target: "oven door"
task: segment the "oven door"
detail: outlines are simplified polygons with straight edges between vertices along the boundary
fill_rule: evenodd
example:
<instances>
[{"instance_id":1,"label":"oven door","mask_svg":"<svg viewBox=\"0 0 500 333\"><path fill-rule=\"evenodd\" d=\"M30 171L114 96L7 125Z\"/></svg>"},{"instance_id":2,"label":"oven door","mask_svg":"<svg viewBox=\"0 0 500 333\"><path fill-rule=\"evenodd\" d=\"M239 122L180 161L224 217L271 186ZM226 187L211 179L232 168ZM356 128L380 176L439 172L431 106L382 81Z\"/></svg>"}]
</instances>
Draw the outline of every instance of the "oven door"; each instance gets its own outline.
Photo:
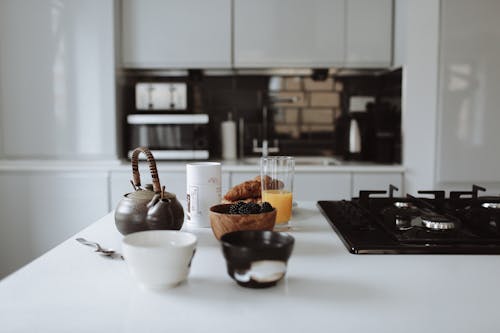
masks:
<instances>
[{"instance_id":1,"label":"oven door","mask_svg":"<svg viewBox=\"0 0 500 333\"><path fill-rule=\"evenodd\" d=\"M128 154L130 159L131 153L136 147L145 146L151 150L156 159L163 160L179 160L190 159L201 160L209 158L208 141L208 115L204 114L192 114L184 115L172 114L156 115L134 114L127 117L127 121L129 130L128 141Z\"/></svg>"}]
</instances>

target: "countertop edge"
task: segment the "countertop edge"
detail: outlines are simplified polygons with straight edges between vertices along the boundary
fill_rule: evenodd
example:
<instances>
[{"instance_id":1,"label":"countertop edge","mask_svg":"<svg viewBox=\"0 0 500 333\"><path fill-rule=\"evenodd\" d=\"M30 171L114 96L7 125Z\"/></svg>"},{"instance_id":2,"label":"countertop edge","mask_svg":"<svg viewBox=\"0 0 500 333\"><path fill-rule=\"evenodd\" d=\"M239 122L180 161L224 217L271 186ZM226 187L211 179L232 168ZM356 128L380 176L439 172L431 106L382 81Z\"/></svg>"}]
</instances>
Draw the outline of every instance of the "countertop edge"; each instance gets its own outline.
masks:
<instances>
[{"instance_id":1,"label":"countertop edge","mask_svg":"<svg viewBox=\"0 0 500 333\"><path fill-rule=\"evenodd\" d=\"M32 171L78 171L101 172L126 171L130 171L131 167L130 162L117 159L115 160L0 160L0 172L5 171L23 171L27 172ZM346 164L336 165L295 165L296 172L366 172L404 172L406 168L402 165L387 165L360 163L351 162ZM222 164L222 172L254 172L258 169L258 165L248 164L235 161L220 161ZM157 165L158 171L185 171L185 166L188 161L174 162L170 162L158 161ZM140 162L140 168L147 168L146 162Z\"/></svg>"}]
</instances>

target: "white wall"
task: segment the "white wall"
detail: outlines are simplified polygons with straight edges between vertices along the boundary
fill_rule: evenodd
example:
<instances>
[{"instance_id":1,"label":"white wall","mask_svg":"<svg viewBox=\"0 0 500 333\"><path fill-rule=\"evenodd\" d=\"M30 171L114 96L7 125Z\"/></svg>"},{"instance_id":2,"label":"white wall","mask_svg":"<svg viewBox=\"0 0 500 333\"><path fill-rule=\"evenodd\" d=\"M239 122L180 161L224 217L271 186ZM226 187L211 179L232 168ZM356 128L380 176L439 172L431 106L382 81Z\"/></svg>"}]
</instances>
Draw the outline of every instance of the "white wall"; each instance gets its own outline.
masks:
<instances>
[{"instance_id":1,"label":"white wall","mask_svg":"<svg viewBox=\"0 0 500 333\"><path fill-rule=\"evenodd\" d=\"M409 193L414 193L418 190L429 190L434 188L435 182L436 140L437 130L436 126L437 114L439 30L439 0L422 0L418 1L406 0L395 0L395 7L396 18L395 23L395 64L403 64L402 105L403 163L406 169L404 190Z\"/></svg>"}]
</instances>

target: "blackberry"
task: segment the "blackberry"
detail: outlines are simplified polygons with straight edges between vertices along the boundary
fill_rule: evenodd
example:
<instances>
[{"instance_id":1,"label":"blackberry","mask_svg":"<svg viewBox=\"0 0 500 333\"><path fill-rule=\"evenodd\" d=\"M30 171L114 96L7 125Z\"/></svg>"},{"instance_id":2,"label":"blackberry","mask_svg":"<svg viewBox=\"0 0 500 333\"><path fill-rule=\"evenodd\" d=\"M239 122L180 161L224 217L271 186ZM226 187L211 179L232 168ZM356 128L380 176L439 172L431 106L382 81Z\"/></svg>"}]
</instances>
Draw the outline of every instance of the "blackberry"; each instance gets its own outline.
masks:
<instances>
[{"instance_id":1,"label":"blackberry","mask_svg":"<svg viewBox=\"0 0 500 333\"><path fill-rule=\"evenodd\" d=\"M232 204L229 208L229 214L238 214L238 209L236 205L234 204Z\"/></svg>"},{"instance_id":2,"label":"blackberry","mask_svg":"<svg viewBox=\"0 0 500 333\"><path fill-rule=\"evenodd\" d=\"M273 208L270 203L266 202L264 202L262 203L261 212L265 213L266 212L270 212L274 209Z\"/></svg>"},{"instance_id":3,"label":"blackberry","mask_svg":"<svg viewBox=\"0 0 500 333\"><path fill-rule=\"evenodd\" d=\"M240 211L240 208L246 205L243 201L240 201L236 203L231 205L229 209L229 214L240 214L239 209Z\"/></svg>"},{"instance_id":4,"label":"blackberry","mask_svg":"<svg viewBox=\"0 0 500 333\"><path fill-rule=\"evenodd\" d=\"M238 214L249 214L248 206L249 205L245 203L245 204L240 206L238 210Z\"/></svg>"},{"instance_id":5,"label":"blackberry","mask_svg":"<svg viewBox=\"0 0 500 333\"><path fill-rule=\"evenodd\" d=\"M252 202L241 205L238 210L239 215L240 214L255 214L260 213L260 206L257 204Z\"/></svg>"},{"instance_id":6,"label":"blackberry","mask_svg":"<svg viewBox=\"0 0 500 333\"><path fill-rule=\"evenodd\" d=\"M259 204L251 202L247 204L247 209L249 212L249 214L257 214L261 213L261 208Z\"/></svg>"}]
</instances>

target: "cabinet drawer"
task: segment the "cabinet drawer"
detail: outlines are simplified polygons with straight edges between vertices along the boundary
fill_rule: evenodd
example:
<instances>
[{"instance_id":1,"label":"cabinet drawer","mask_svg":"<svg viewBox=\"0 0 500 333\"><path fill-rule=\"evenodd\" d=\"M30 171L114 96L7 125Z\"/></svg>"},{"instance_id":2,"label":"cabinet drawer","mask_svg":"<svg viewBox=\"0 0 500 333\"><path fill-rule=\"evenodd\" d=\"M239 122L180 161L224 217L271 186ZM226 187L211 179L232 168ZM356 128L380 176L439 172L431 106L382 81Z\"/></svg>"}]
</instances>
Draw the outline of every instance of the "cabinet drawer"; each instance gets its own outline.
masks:
<instances>
[{"instance_id":1,"label":"cabinet drawer","mask_svg":"<svg viewBox=\"0 0 500 333\"><path fill-rule=\"evenodd\" d=\"M399 195L403 196L404 192L403 185L403 173L394 173L353 173L352 196L358 197L360 190L388 190L391 184L398 187L399 191L394 195Z\"/></svg>"},{"instance_id":2,"label":"cabinet drawer","mask_svg":"<svg viewBox=\"0 0 500 333\"><path fill-rule=\"evenodd\" d=\"M134 191L130 182L132 178L131 171L115 171L111 173L110 181L111 199L111 208L114 209L123 196L124 194ZM175 194L180 201L185 200L186 194L186 172L163 172L159 169L158 174L160 180L160 184L165 186L167 191ZM147 169L139 170L142 177L141 183L143 187L146 183L151 183L151 179Z\"/></svg>"},{"instance_id":3,"label":"cabinet drawer","mask_svg":"<svg viewBox=\"0 0 500 333\"><path fill-rule=\"evenodd\" d=\"M176 194L177 197L181 202L186 200L186 188L187 184L186 173L185 171L165 171L160 168L158 172L160 184L166 186L166 191ZM110 181L111 199L111 208L114 209L123 195L132 191L132 185L129 183L132 176L130 171L115 171L111 173ZM230 174L227 172L222 172L221 179L221 191L223 196L227 192L230 182ZM142 185L151 182L150 176L147 169L140 170L141 176L143 175Z\"/></svg>"},{"instance_id":4,"label":"cabinet drawer","mask_svg":"<svg viewBox=\"0 0 500 333\"><path fill-rule=\"evenodd\" d=\"M294 192L294 200L300 201L336 200L347 199L351 197L351 173L295 173Z\"/></svg>"}]
</instances>

